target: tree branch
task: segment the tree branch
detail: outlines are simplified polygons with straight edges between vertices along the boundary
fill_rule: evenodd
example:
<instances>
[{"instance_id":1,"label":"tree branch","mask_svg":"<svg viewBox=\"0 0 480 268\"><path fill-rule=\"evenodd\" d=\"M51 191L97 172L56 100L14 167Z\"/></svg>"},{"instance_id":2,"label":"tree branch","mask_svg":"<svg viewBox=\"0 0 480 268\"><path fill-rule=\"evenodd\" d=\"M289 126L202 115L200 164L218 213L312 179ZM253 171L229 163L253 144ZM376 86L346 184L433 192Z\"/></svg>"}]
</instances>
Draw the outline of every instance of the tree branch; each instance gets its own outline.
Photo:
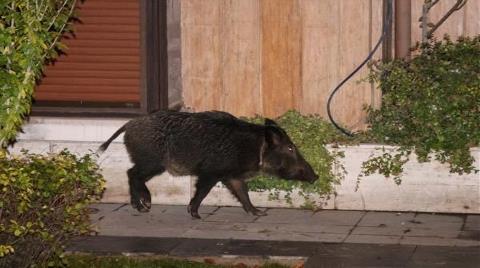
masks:
<instances>
[{"instance_id":1,"label":"tree branch","mask_svg":"<svg viewBox=\"0 0 480 268\"><path fill-rule=\"evenodd\" d=\"M457 1L449 11L429 30L427 34L427 38L431 38L432 37L434 32L449 18L453 13L459 10L466 4L468 0L457 0ZM438 0L434 1L437 2L438 2Z\"/></svg>"}]
</instances>

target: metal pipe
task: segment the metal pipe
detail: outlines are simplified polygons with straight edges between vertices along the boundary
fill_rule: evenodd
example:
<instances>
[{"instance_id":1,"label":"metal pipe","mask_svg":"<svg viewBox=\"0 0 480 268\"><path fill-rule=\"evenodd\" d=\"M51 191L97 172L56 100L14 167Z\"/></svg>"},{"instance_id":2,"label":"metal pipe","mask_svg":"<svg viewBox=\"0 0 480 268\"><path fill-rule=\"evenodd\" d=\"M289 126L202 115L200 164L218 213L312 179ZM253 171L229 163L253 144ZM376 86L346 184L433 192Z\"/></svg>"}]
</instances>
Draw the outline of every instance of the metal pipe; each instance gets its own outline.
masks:
<instances>
[{"instance_id":1,"label":"metal pipe","mask_svg":"<svg viewBox=\"0 0 480 268\"><path fill-rule=\"evenodd\" d=\"M395 59L410 59L411 35L411 0L395 0Z\"/></svg>"},{"instance_id":2,"label":"metal pipe","mask_svg":"<svg viewBox=\"0 0 480 268\"><path fill-rule=\"evenodd\" d=\"M392 29L393 27L391 21L387 26L386 30L385 37L382 44L382 60L387 62L391 60L392 58L392 52L393 52L392 48L393 40ZM389 1L392 1L390 0L383 0L383 23L386 23L388 19L392 19L390 18L386 18L390 15L391 18L392 14L388 14L388 13L393 11L389 10ZM392 8L390 5L390 9Z\"/></svg>"}]
</instances>

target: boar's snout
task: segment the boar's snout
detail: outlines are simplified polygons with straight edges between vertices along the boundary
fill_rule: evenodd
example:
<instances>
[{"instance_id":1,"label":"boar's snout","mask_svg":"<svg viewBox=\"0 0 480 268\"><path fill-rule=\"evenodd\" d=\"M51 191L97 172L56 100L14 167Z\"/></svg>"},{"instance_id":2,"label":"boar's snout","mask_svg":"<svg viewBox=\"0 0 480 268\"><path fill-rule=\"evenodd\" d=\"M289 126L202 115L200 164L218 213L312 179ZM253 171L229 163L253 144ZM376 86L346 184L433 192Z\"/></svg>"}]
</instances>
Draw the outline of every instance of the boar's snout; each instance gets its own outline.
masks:
<instances>
[{"instance_id":1,"label":"boar's snout","mask_svg":"<svg viewBox=\"0 0 480 268\"><path fill-rule=\"evenodd\" d=\"M307 166L304 168L300 169L297 176L294 176L301 180L304 181L311 183L314 183L319 177L307 163Z\"/></svg>"}]
</instances>

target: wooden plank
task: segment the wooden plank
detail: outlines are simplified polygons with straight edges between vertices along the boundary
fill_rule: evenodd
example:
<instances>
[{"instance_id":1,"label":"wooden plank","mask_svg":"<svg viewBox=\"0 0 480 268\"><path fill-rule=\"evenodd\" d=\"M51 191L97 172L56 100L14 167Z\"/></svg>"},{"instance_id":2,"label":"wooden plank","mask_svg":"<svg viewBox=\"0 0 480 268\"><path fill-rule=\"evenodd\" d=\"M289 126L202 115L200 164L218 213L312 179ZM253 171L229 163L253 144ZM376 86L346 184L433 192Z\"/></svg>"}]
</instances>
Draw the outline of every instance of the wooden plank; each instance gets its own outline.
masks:
<instances>
[{"instance_id":1,"label":"wooden plank","mask_svg":"<svg viewBox=\"0 0 480 268\"><path fill-rule=\"evenodd\" d=\"M209 1L201 0L181 0L181 21L182 25L194 25L198 26L203 25L220 26L220 22L219 20L221 16L223 0L207 0Z\"/></svg>"},{"instance_id":2,"label":"wooden plank","mask_svg":"<svg viewBox=\"0 0 480 268\"><path fill-rule=\"evenodd\" d=\"M258 0L243 0L241 1L226 1L224 6L223 27L222 73L223 83L221 100L222 104L221 109L232 113L238 116L251 116L262 113L262 108L260 86L260 8Z\"/></svg>"},{"instance_id":3,"label":"wooden plank","mask_svg":"<svg viewBox=\"0 0 480 268\"><path fill-rule=\"evenodd\" d=\"M383 6L382 1L370 0L371 16L369 24L370 24L370 39L369 50L373 49L382 34L383 28ZM371 83L365 81L364 83L369 84L370 92L365 96L370 98L365 100L367 104L380 109L382 93L377 84ZM382 44L374 55L373 58L374 61L378 61L382 60L382 46ZM365 111L362 111L362 119L366 120L366 115ZM392 46L391 55L395 54L394 53L394 46ZM365 66L367 73L370 71L367 68L369 67ZM392 21L393 19L393 9L392 11ZM393 39L393 32L392 37Z\"/></svg>"},{"instance_id":4,"label":"wooden plank","mask_svg":"<svg viewBox=\"0 0 480 268\"><path fill-rule=\"evenodd\" d=\"M326 119L326 102L330 92L339 81L338 70L338 63L339 59L338 48L340 24L340 10L339 1L335 0L315 1L317 0L307 0L302 2L302 13L304 17L303 24L303 49L302 72L303 96L303 103L301 112L307 114L319 114Z\"/></svg>"},{"instance_id":5,"label":"wooden plank","mask_svg":"<svg viewBox=\"0 0 480 268\"><path fill-rule=\"evenodd\" d=\"M294 108L296 101L294 92L300 90L301 86L301 19L299 2L296 0L261 0L262 53L262 80L263 102L263 111L264 115L272 117L278 116L290 109Z\"/></svg>"},{"instance_id":6,"label":"wooden plank","mask_svg":"<svg viewBox=\"0 0 480 268\"><path fill-rule=\"evenodd\" d=\"M184 101L186 106L198 111L217 109L221 109L222 76L221 69L221 29L222 1L208 1L188 0L181 2L182 34L181 42L182 54L182 72ZM202 11L211 10L208 17Z\"/></svg>"},{"instance_id":7,"label":"wooden plank","mask_svg":"<svg viewBox=\"0 0 480 268\"><path fill-rule=\"evenodd\" d=\"M473 0L474 1L468 1L465 7L464 8L465 15L463 25L464 23L464 35L474 37L472 36L480 35L480 1L476 0L477 1Z\"/></svg>"},{"instance_id":8,"label":"wooden plank","mask_svg":"<svg viewBox=\"0 0 480 268\"><path fill-rule=\"evenodd\" d=\"M419 43L422 39L422 31L420 27L421 23L419 20L422 15L422 6L424 2L424 0L411 0L411 36L412 46L414 46L418 41Z\"/></svg>"},{"instance_id":9,"label":"wooden plank","mask_svg":"<svg viewBox=\"0 0 480 268\"><path fill-rule=\"evenodd\" d=\"M369 34L369 5L368 1L344 0L339 2L340 6L340 18L345 18L340 21L339 41L338 45L339 65L339 82L354 70L365 58L369 52L369 45L370 41ZM368 73L368 69L364 68L347 81L335 97L332 103L332 112L338 123L345 125L350 129L356 129L363 126L364 118L362 111L364 106L370 99L370 93L371 91L369 83L358 83L359 80L366 77Z\"/></svg>"}]
</instances>

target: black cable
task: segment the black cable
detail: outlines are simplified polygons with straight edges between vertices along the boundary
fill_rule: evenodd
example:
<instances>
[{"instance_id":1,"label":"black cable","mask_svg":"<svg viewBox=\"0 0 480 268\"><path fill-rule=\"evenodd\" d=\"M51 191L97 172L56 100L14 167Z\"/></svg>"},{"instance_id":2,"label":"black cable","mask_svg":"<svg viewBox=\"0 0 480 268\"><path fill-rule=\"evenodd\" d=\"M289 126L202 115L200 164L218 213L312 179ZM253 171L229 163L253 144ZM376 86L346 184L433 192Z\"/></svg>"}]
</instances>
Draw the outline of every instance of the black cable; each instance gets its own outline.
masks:
<instances>
[{"instance_id":1,"label":"black cable","mask_svg":"<svg viewBox=\"0 0 480 268\"><path fill-rule=\"evenodd\" d=\"M392 0L388 0L387 7L387 13L383 21L383 25L382 34L379 39L377 43L373 49L369 54L365 60L358 66L345 78L340 82L332 92L329 97L327 103L327 112L329 119L334 126L343 133L349 136L354 136L351 132L343 128L337 124L333 117L331 113L331 102L334 96L339 89L354 75L370 60L383 41L388 32L392 19Z\"/></svg>"}]
</instances>

